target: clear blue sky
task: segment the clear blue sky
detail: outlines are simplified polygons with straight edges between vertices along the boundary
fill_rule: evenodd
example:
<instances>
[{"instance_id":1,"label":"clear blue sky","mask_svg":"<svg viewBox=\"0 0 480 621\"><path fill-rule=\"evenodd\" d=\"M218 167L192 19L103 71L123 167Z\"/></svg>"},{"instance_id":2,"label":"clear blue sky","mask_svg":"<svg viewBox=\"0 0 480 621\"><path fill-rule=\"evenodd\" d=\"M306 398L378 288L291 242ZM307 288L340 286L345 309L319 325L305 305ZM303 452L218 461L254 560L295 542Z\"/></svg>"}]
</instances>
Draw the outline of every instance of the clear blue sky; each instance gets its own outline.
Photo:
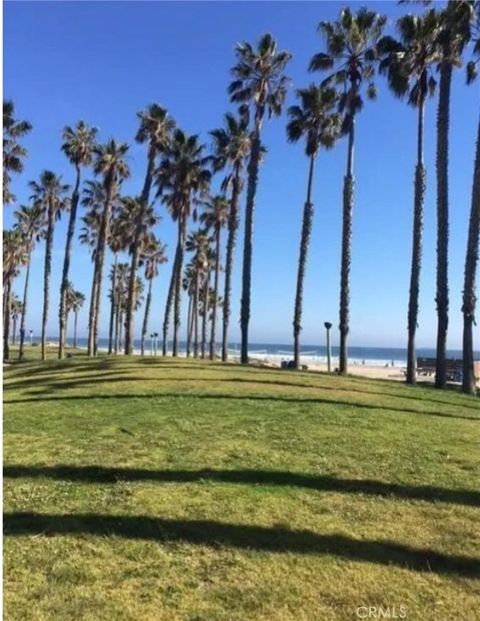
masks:
<instances>
[{"instance_id":1,"label":"clear blue sky","mask_svg":"<svg viewBox=\"0 0 480 621\"><path fill-rule=\"evenodd\" d=\"M324 46L315 28L321 19L334 19L344 2L5 2L4 7L4 96L14 100L18 117L31 121L34 129L25 141L30 154L22 176L15 179L13 189L20 203L28 200L27 180L37 179L43 169L52 169L72 183L73 171L60 151L62 127L82 119L98 127L101 141L111 137L131 143L129 159L133 176L124 189L134 195L140 191L145 167L145 148L133 142L137 124L136 113L152 101L164 104L185 131L200 134L208 144L208 130L222 125L222 115L231 108L226 91L236 43L242 40L255 42L262 33L269 30L294 57L288 69L294 83L286 104L294 102L294 90L320 78L306 71L310 57ZM378 78L379 100L366 105L358 120L356 156L356 187L351 284L351 345L402 346L406 344L406 313L409 278L416 112L390 95L382 78ZM251 334L251 341L291 342L291 327L301 216L305 194L307 166L302 147L287 144L284 117L267 122L263 139L269 151L260 173L255 226ZM324 343L324 320L338 321L342 181L345 167L346 145L344 140L333 152L320 154L315 181L315 220L306 282L303 343ZM451 244L450 281L451 300L449 348L461 347L461 292L473 166L474 142L480 100L478 85L466 88L463 71L455 75L452 105L451 140ZM435 292L435 100L427 105L426 135L427 195L426 200L424 258L421 288L418 346L434 347L436 331ZM66 220L64 216L56 231L48 334L57 334L57 307ZM42 301L43 245L39 245L34 256L28 327L39 333ZM89 254L76 240L71 277L75 286L89 295L92 271ZM160 329L170 268L167 263L155 284L151 329ZM240 248L239 243L235 274L231 339L239 338ZM172 257L174 246L173 226L163 205L157 205L163 219L158 231ZM407 10L422 10L389 2L370 2L370 6L390 17L390 29L396 17ZM107 335L107 306L104 300L100 334ZM81 336L86 333L87 307L79 321ZM6 208L5 226L11 226L13 208ZM20 292L23 278L19 278L15 289Z\"/></svg>"}]
</instances>

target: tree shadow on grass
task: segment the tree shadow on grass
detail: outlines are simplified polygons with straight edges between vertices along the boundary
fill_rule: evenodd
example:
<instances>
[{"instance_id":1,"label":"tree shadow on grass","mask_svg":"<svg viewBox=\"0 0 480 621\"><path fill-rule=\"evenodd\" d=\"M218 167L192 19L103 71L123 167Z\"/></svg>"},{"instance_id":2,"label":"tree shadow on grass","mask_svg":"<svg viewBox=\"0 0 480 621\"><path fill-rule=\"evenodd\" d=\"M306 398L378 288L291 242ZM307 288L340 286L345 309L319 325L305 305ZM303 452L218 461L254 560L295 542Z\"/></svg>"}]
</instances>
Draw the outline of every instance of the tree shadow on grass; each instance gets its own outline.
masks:
<instances>
[{"instance_id":1,"label":"tree shadow on grass","mask_svg":"<svg viewBox=\"0 0 480 621\"><path fill-rule=\"evenodd\" d=\"M231 524L210 520L180 520L156 518L144 516L116 516L92 514L57 515L18 512L4 514L4 532L6 536L51 535L80 535L111 536L129 539L157 541L163 544L182 543L206 546L215 548L226 547L275 553L289 553L315 555L325 554L350 560L398 567L423 572L471 577L480 576L480 560L472 557L447 555L428 549L415 548L385 540L357 540L341 534L319 534L309 531L295 531L280 527Z\"/></svg>"},{"instance_id":2,"label":"tree shadow on grass","mask_svg":"<svg viewBox=\"0 0 480 621\"><path fill-rule=\"evenodd\" d=\"M242 374L258 376L259 372L265 371L269 379L260 379L239 377L228 378L202 377L187 378L183 377L162 377L150 378L131 376L116 377L117 374L138 369L138 365L130 366L115 363L120 359L114 358L105 358L98 360L96 366L92 363L80 364L70 364L63 361L55 365L49 364L50 368L37 370L28 377L15 381L17 375L10 375L4 385L5 390L24 390L40 386L46 391L68 388L104 381L131 382L135 381L168 382L219 382L302 388L324 391L359 393L367 395L432 403L474 410L480 414L480 405L464 401L472 399L466 397L458 403L441 399L409 394L412 389L396 382L388 382L388 387L394 387L404 392L388 392L377 390L365 390L356 385L360 383L364 385L369 382L368 378L348 377L347 381L352 380L354 386L332 385L286 381L294 378L314 380L330 378L333 376L325 373L302 374L297 371L288 371L269 368L245 368L238 365L209 362L205 365L172 363L168 360L151 362L139 357L138 362L144 360L144 364L156 370L162 369L171 370L183 369L197 372L202 371L208 372L212 367L219 368L224 372L236 372L240 370ZM75 376L57 379L44 378L43 374L58 373L58 369L70 373L75 370ZM77 371L89 371L91 375L79 376ZM451 389L448 393L460 396L457 390ZM274 376L282 379L270 379ZM423 388L432 388L429 384Z\"/></svg>"},{"instance_id":3,"label":"tree shadow on grass","mask_svg":"<svg viewBox=\"0 0 480 621\"><path fill-rule=\"evenodd\" d=\"M441 502L480 507L480 492L466 489L452 489L430 486L413 486L370 480L342 479L324 475L313 475L284 471L267 471L250 469L230 470L203 469L199 470L156 470L136 468L113 468L96 465L88 466L63 465L44 466L6 465L3 470L4 478L46 478L96 484L103 483L150 481L165 483L185 483L209 481L234 484L298 487L318 491L351 494L364 494L384 497L431 502Z\"/></svg>"},{"instance_id":4,"label":"tree shadow on grass","mask_svg":"<svg viewBox=\"0 0 480 621\"><path fill-rule=\"evenodd\" d=\"M430 416L442 418L451 418L479 422L480 418L447 413L441 413L436 411L420 410L412 408L377 405L365 403L333 399L290 397L279 395L235 395L191 392L175 393L170 392L130 394L70 395L44 396L43 390L40 395L18 399L8 400L3 401L4 405L60 401L101 400L117 400L124 399L128 400L143 399L190 399L246 401L267 401L273 403L290 403L298 405L306 404L317 405L342 406L351 408L397 412L403 414L412 414Z\"/></svg>"}]
</instances>

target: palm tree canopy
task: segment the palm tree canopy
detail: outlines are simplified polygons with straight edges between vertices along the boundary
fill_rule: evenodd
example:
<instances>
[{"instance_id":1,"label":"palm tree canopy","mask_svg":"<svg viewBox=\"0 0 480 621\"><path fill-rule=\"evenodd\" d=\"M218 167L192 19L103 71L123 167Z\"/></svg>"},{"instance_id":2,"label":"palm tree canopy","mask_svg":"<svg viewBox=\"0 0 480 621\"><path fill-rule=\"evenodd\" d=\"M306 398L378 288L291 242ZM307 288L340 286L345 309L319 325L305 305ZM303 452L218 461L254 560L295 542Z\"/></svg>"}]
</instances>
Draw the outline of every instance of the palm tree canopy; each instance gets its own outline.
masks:
<instances>
[{"instance_id":1,"label":"palm tree canopy","mask_svg":"<svg viewBox=\"0 0 480 621\"><path fill-rule=\"evenodd\" d=\"M159 241L154 236L150 236L149 243L146 243L142 249L140 259L143 264L144 262L145 268L144 274L146 280L152 280L158 276L158 270L160 265L167 262L166 251L166 246Z\"/></svg>"},{"instance_id":2,"label":"palm tree canopy","mask_svg":"<svg viewBox=\"0 0 480 621\"><path fill-rule=\"evenodd\" d=\"M27 246L24 238L22 234L19 230L3 230L3 280L4 282L14 277L18 274L19 269L27 263L28 257Z\"/></svg>"},{"instance_id":3,"label":"palm tree canopy","mask_svg":"<svg viewBox=\"0 0 480 621\"><path fill-rule=\"evenodd\" d=\"M235 51L238 63L231 70L234 79L230 84L228 90L232 102L243 103L251 103L255 111L255 120L257 124L261 122L266 110L269 116L280 116L288 85L290 80L284 73L286 65L292 57L291 53L277 50L277 43L270 33L266 33L261 38L255 50L249 42L238 43Z\"/></svg>"},{"instance_id":4,"label":"palm tree canopy","mask_svg":"<svg viewBox=\"0 0 480 621\"><path fill-rule=\"evenodd\" d=\"M468 37L473 46L473 59L467 63L467 73L466 71L467 84L471 84L476 79L477 75L478 62L480 61L480 0L462 0L469 4L472 11L469 30Z\"/></svg>"},{"instance_id":5,"label":"palm tree canopy","mask_svg":"<svg viewBox=\"0 0 480 621\"><path fill-rule=\"evenodd\" d=\"M222 170L227 166L231 166L234 169L241 171L249 155L251 143L249 129L249 122L248 107L240 107L238 116L228 113L224 116L225 124L224 128L215 129L210 132L212 139L212 167L215 172ZM228 179L226 185L232 180Z\"/></svg>"},{"instance_id":6,"label":"palm tree canopy","mask_svg":"<svg viewBox=\"0 0 480 621\"><path fill-rule=\"evenodd\" d=\"M379 66L380 72L387 75L388 83L394 95L400 98L408 96L408 103L413 106L418 106L435 93L436 81L433 75L434 65L441 60L441 47L439 41L442 25L438 12L432 9L421 15L405 15L398 20L397 27L399 34L399 41L387 35L379 40L377 48L381 60Z\"/></svg>"},{"instance_id":7,"label":"palm tree canopy","mask_svg":"<svg viewBox=\"0 0 480 621\"><path fill-rule=\"evenodd\" d=\"M228 220L229 204L225 196L223 195L215 195L203 202L205 210L200 217L200 221L204 223L207 229L220 229L226 226Z\"/></svg>"},{"instance_id":8,"label":"palm tree canopy","mask_svg":"<svg viewBox=\"0 0 480 621\"><path fill-rule=\"evenodd\" d=\"M164 150L168 146L172 133L175 128L175 120L171 118L166 109L162 107L157 103L153 103L144 110L136 114L140 123L135 139L139 143L149 142L155 150Z\"/></svg>"},{"instance_id":9,"label":"palm tree canopy","mask_svg":"<svg viewBox=\"0 0 480 621\"><path fill-rule=\"evenodd\" d=\"M290 142L297 142L300 138L305 137L306 143L306 156L315 156L320 146L328 149L333 147L340 133L342 122L341 115L335 111L338 101L338 94L332 89L311 84L308 88L297 90L297 96L300 101L298 105L291 106L288 110L289 122L287 126L287 135Z\"/></svg>"},{"instance_id":10,"label":"palm tree canopy","mask_svg":"<svg viewBox=\"0 0 480 621\"><path fill-rule=\"evenodd\" d=\"M9 185L11 181L9 172L21 173L23 170L23 159L27 156L27 152L26 148L19 144L18 140L31 131L32 127L29 122L15 119L15 111L13 101L3 101L3 199L4 203L12 203L15 199L14 195L9 192Z\"/></svg>"},{"instance_id":11,"label":"palm tree canopy","mask_svg":"<svg viewBox=\"0 0 480 621\"><path fill-rule=\"evenodd\" d=\"M320 22L318 29L325 39L326 45L326 52L317 53L312 57L309 67L310 71L334 70L321 84L325 86L338 85L342 87L342 92L339 99L339 108L341 112L345 112L344 130L348 130L350 122L363 105L362 94L362 87L366 84L366 94L369 99L374 99L376 95L376 88L373 80L375 73L375 63L377 59L377 43L381 36L386 22L386 17L362 7L354 15L349 8L342 9L338 20L332 23L324 21Z\"/></svg>"},{"instance_id":12,"label":"palm tree canopy","mask_svg":"<svg viewBox=\"0 0 480 621\"><path fill-rule=\"evenodd\" d=\"M445 9L439 12L440 27L439 38L439 42L442 52L442 61L445 61L456 67L461 66L461 56L464 49L471 37L475 18L475 4L479 4L476 10L480 10L480 3L469 0L449 0Z\"/></svg>"},{"instance_id":13,"label":"palm tree canopy","mask_svg":"<svg viewBox=\"0 0 480 621\"><path fill-rule=\"evenodd\" d=\"M176 220L180 217L187 217L190 213L192 198L203 195L207 192L211 177L211 172L209 168L210 158L204 154L205 146L199 143L198 135L189 135L178 128L174 133L172 141L165 153L156 172L156 183L158 187L157 195L162 197L173 219Z\"/></svg>"},{"instance_id":14,"label":"palm tree canopy","mask_svg":"<svg viewBox=\"0 0 480 621\"><path fill-rule=\"evenodd\" d=\"M85 301L85 296L82 292L75 290L73 284L69 281L67 285L66 292L66 306L69 311L78 312L83 305Z\"/></svg>"},{"instance_id":15,"label":"palm tree canopy","mask_svg":"<svg viewBox=\"0 0 480 621\"><path fill-rule=\"evenodd\" d=\"M94 165L94 174L103 176L105 183L111 181L118 184L121 180L126 179L130 176L130 170L128 165L125 160L126 155L129 149L128 143L118 143L116 140L112 139L103 145L97 145L93 150L95 158Z\"/></svg>"},{"instance_id":16,"label":"palm tree canopy","mask_svg":"<svg viewBox=\"0 0 480 621\"><path fill-rule=\"evenodd\" d=\"M30 206L21 205L18 210L15 211L14 216L16 221L14 225L15 229L20 231L27 243L31 245L36 241L38 241L44 237L45 233L45 214L41 205L34 203Z\"/></svg>"},{"instance_id":17,"label":"palm tree canopy","mask_svg":"<svg viewBox=\"0 0 480 621\"><path fill-rule=\"evenodd\" d=\"M20 316L22 312L23 308L23 304L16 294L12 293L11 297L10 306L10 312L12 319L13 319L17 320Z\"/></svg>"},{"instance_id":18,"label":"palm tree canopy","mask_svg":"<svg viewBox=\"0 0 480 621\"><path fill-rule=\"evenodd\" d=\"M62 183L62 177L57 175L51 171L46 170L41 173L39 182L32 181L28 184L32 191L32 199L34 203L42 207L45 212L51 211L51 214L55 220L60 217L61 212L69 208L69 200L64 196L68 192L70 185Z\"/></svg>"},{"instance_id":19,"label":"palm tree canopy","mask_svg":"<svg viewBox=\"0 0 480 621\"><path fill-rule=\"evenodd\" d=\"M77 124L75 128L67 126L63 129L63 139L62 150L71 163L76 166L88 166L92 161L93 150L96 146L96 139L97 129L89 126L81 120Z\"/></svg>"},{"instance_id":20,"label":"palm tree canopy","mask_svg":"<svg viewBox=\"0 0 480 621\"><path fill-rule=\"evenodd\" d=\"M119 307L122 312L125 312L127 307L128 295L128 288L130 277L130 266L126 263L119 263L117 266L117 276L115 286L116 299ZM134 310L138 310L143 300L144 285L142 280L136 275L134 291L135 301ZM109 294L110 301L112 298L112 289L110 289Z\"/></svg>"},{"instance_id":21,"label":"palm tree canopy","mask_svg":"<svg viewBox=\"0 0 480 621\"><path fill-rule=\"evenodd\" d=\"M86 299L86 296L81 292L76 290L74 293L74 306L73 311L77 311L83 306Z\"/></svg>"},{"instance_id":22,"label":"palm tree canopy","mask_svg":"<svg viewBox=\"0 0 480 621\"><path fill-rule=\"evenodd\" d=\"M186 250L195 254L192 259L192 265L194 269L203 270L207 269L208 265L208 261L209 247L211 240L206 229L199 229L189 235L186 242Z\"/></svg>"},{"instance_id":23,"label":"palm tree canopy","mask_svg":"<svg viewBox=\"0 0 480 621\"><path fill-rule=\"evenodd\" d=\"M123 237L125 244L121 249L128 248L131 253L133 249L132 246L135 240L135 227L138 222L138 218L141 214L142 219L140 223L141 228L140 232L139 245L141 250L143 245L149 242L152 229L159 223L161 219L155 212L153 204L146 205L142 205L139 199L131 197L122 197L120 201L121 205L118 213L117 232Z\"/></svg>"},{"instance_id":24,"label":"palm tree canopy","mask_svg":"<svg viewBox=\"0 0 480 621\"><path fill-rule=\"evenodd\" d=\"M15 119L15 107L13 101L8 100L3 102L3 131L13 138L19 138L31 131L32 125L26 121L19 121Z\"/></svg>"}]
</instances>

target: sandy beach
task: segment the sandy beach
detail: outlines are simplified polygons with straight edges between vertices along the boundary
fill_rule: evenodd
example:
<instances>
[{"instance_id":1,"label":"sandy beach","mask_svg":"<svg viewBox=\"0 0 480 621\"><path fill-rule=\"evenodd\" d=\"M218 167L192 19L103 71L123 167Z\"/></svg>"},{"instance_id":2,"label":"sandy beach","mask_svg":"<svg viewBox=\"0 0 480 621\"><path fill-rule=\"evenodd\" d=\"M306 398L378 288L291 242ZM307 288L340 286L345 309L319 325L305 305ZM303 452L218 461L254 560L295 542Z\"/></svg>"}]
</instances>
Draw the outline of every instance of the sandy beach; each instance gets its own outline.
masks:
<instances>
[{"instance_id":1,"label":"sandy beach","mask_svg":"<svg viewBox=\"0 0 480 621\"><path fill-rule=\"evenodd\" d=\"M391 363L387 366L379 364L363 364L356 361L349 361L349 374L363 377L379 379L385 379L401 381L405 380L404 372L407 367L399 365L391 366ZM312 360L307 357L302 360L302 364L308 367L308 371L324 372L328 371L327 363L319 360ZM268 366L280 368L282 360L277 356L251 356L251 359L268 365ZM337 366L337 360L332 360L331 368L333 372ZM434 377L422 376L422 380L428 381Z\"/></svg>"}]
</instances>

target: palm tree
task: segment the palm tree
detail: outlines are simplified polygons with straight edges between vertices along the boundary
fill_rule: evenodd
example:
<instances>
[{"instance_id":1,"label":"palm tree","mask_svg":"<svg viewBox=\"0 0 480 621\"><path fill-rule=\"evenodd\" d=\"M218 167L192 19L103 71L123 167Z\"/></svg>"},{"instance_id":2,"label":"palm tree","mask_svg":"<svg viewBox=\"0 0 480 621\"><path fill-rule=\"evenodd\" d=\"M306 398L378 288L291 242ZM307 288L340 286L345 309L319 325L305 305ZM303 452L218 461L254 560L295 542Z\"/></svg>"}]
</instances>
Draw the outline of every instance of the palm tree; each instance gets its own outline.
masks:
<instances>
[{"instance_id":1,"label":"palm tree","mask_svg":"<svg viewBox=\"0 0 480 621\"><path fill-rule=\"evenodd\" d=\"M98 236L98 241L95 256L94 276L93 281L92 294L89 317L89 329L88 352L89 356L96 355L97 349L102 283L105 253L112 208L112 202L117 192L119 183L130 176L130 171L125 159L129 146L111 139L107 144L94 147L94 154L95 158L94 167L95 175L101 175L105 197Z\"/></svg>"},{"instance_id":2,"label":"palm tree","mask_svg":"<svg viewBox=\"0 0 480 621\"><path fill-rule=\"evenodd\" d=\"M461 66L461 55L469 37L469 26L473 11L473 4L469 2L458 2L458 0L450 0L445 10L440 13L439 43L441 56L439 66L440 77L439 84L439 97L437 115L437 151L436 158L437 180L437 260L436 299L438 319L435 386L439 388L446 387L446 347L448 324L449 292L448 281L449 202L448 187L449 142L450 100L452 73L454 68Z\"/></svg>"},{"instance_id":3,"label":"palm tree","mask_svg":"<svg viewBox=\"0 0 480 621\"><path fill-rule=\"evenodd\" d=\"M82 205L87 208L86 214L81 218L83 225L79 235L79 238L82 244L87 245L91 253L92 261L94 261L98 242L98 236L101 223L101 214L105 200L105 194L103 186L100 182L89 180L85 182L83 192Z\"/></svg>"},{"instance_id":4,"label":"palm tree","mask_svg":"<svg viewBox=\"0 0 480 621\"><path fill-rule=\"evenodd\" d=\"M309 88L297 90L297 95L300 100L300 105L291 106L288 111L290 120L287 126L287 133L289 141L296 142L304 136L306 143L305 153L309 159L309 169L306 201L304 206L297 278L296 293L293 324L294 330L294 361L296 369L300 369L300 339L305 272L313 219L313 213L312 192L315 161L320 147L329 149L333 147L341 129L341 116L333 111L337 104L338 97L334 89L318 87L312 84Z\"/></svg>"},{"instance_id":5,"label":"palm tree","mask_svg":"<svg viewBox=\"0 0 480 621\"><path fill-rule=\"evenodd\" d=\"M29 152L19 143L19 139L31 131L32 127L29 122L15 119L15 109L12 101L3 101L3 200L4 204L15 202L15 196L11 193L9 188L11 180L10 173L21 173L23 170L23 161Z\"/></svg>"},{"instance_id":6,"label":"palm tree","mask_svg":"<svg viewBox=\"0 0 480 621\"><path fill-rule=\"evenodd\" d=\"M153 204L144 205L140 199L126 197L124 200L124 206L122 218L124 222L124 228L126 232L127 245L130 255L137 254L135 261L136 271L140 264L143 248L151 242L152 232L156 225L160 223L160 218L156 213ZM128 286L127 304L125 311L126 316L125 321L125 354L133 353L133 332L131 332L132 339L129 336L129 306L132 301L135 307L135 299L130 300L131 294L131 268L129 274L130 280ZM131 327L133 331L133 324L134 314L132 308L131 323Z\"/></svg>"},{"instance_id":7,"label":"palm tree","mask_svg":"<svg viewBox=\"0 0 480 621\"><path fill-rule=\"evenodd\" d=\"M418 306L422 249L424 200L426 185L426 173L423 154L425 105L428 98L434 94L436 83L433 73L433 66L440 59L438 41L440 23L435 10L430 10L422 16L406 15L396 22L401 40L397 41L391 37L385 37L378 43L378 49L382 59L380 63L380 72L386 73L389 85L394 95L400 98L408 97L408 104L417 108L418 114L417 139L417 158L415 171L414 192L413 243L412 254L408 314L407 384L416 384L416 362L415 339L418 320Z\"/></svg>"},{"instance_id":8,"label":"palm tree","mask_svg":"<svg viewBox=\"0 0 480 621\"><path fill-rule=\"evenodd\" d=\"M163 157L157 172L158 195L162 197L173 219L177 224L177 244L171 279L167 297L163 328L163 355L167 354L167 345L168 331L172 301L174 308L174 323L173 356L178 356L180 322L181 286L187 225L193 203L197 198L206 194L210 181L211 173L208 168L209 158L204 155L204 146L199 143L197 135L188 135L179 129L173 133L173 138Z\"/></svg>"},{"instance_id":9,"label":"palm tree","mask_svg":"<svg viewBox=\"0 0 480 621\"><path fill-rule=\"evenodd\" d=\"M156 156L165 151L170 142L175 123L164 108L154 103L138 114L140 125L136 137L138 143L148 143L147 166L143 187L139 200L139 208L137 218L134 224L134 235L131 256L131 266L128 299L126 314L125 354L131 354L133 350L133 334L134 316L133 311L135 282L139 261L143 221L149 201L151 187L153 181Z\"/></svg>"},{"instance_id":10,"label":"palm tree","mask_svg":"<svg viewBox=\"0 0 480 621\"><path fill-rule=\"evenodd\" d=\"M55 222L60 218L62 211L66 210L69 206L69 202L65 195L69 189L69 185L63 184L61 176L57 176L53 172L46 170L41 174L39 182L31 181L29 185L33 192L32 198L34 202L42 208L47 220L44 274L44 296L42 322L41 350L42 360L46 360L46 333L48 317L49 303L49 292L53 243Z\"/></svg>"},{"instance_id":11,"label":"palm tree","mask_svg":"<svg viewBox=\"0 0 480 621\"><path fill-rule=\"evenodd\" d=\"M248 103L252 110L253 126L251 134L251 146L248 171L243 258L241 313L241 333L242 337L241 354L241 363L248 364L248 334L250 315L252 250L253 242L253 221L259 169L262 150L261 133L265 114L277 116L281 114L289 80L283 72L292 55L286 51L278 52L276 42L268 32L261 37L256 50L247 42L239 43L236 48L237 63L232 69L234 80L229 86L231 102Z\"/></svg>"},{"instance_id":12,"label":"palm tree","mask_svg":"<svg viewBox=\"0 0 480 621\"><path fill-rule=\"evenodd\" d=\"M22 303L16 294L12 292L10 303L10 314L12 325L12 336L11 341L12 345L15 345L18 319L21 317L22 311Z\"/></svg>"},{"instance_id":13,"label":"palm tree","mask_svg":"<svg viewBox=\"0 0 480 621\"><path fill-rule=\"evenodd\" d=\"M462 388L465 393L476 395L476 382L474 364L473 341L473 328L476 303L476 276L478 261L478 253L480 234L480 119L477 129L476 152L474 164L473 184L464 275L463 302L462 308L463 318L463 375ZM471 83L477 78L477 64L480 57L480 2L475 2L472 19L471 36L475 60L471 60L467 66L467 83Z\"/></svg>"},{"instance_id":14,"label":"palm tree","mask_svg":"<svg viewBox=\"0 0 480 621\"><path fill-rule=\"evenodd\" d=\"M129 282L130 274L130 266L126 263L120 263L117 267L117 273L116 292L112 289L109 297L116 296L115 342L115 355L119 352L122 347L123 335L123 328L126 326L124 321L128 299ZM144 288L143 281L137 276L135 285L134 300L134 312L139 309L143 300L143 292Z\"/></svg>"},{"instance_id":15,"label":"palm tree","mask_svg":"<svg viewBox=\"0 0 480 621\"><path fill-rule=\"evenodd\" d=\"M112 290L111 300L108 355L112 354L114 345L114 328L116 312L116 305L118 305L116 280L117 276L118 254L128 248L132 248L134 232L134 224L139 207L139 203L136 199L129 197L121 197L117 194L112 204L112 211L108 239L108 246L114 256L113 265L111 271L111 292Z\"/></svg>"},{"instance_id":16,"label":"palm tree","mask_svg":"<svg viewBox=\"0 0 480 621\"><path fill-rule=\"evenodd\" d=\"M65 296L65 342L64 346L67 347L68 343L68 323L69 313L73 310L75 302L75 297L76 293L72 283L68 280Z\"/></svg>"},{"instance_id":17,"label":"palm tree","mask_svg":"<svg viewBox=\"0 0 480 621\"><path fill-rule=\"evenodd\" d=\"M230 171L222 185L222 189L226 191L231 185L231 193L228 214L228 234L226 254L223 312L222 353L222 361L228 361L228 334L230 315L231 293L234 253L239 222L239 200L243 185L243 170L250 151L250 136L248 131L249 119L245 109L241 108L238 118L231 114L225 114L225 127L209 132L213 139L213 165L215 171L222 170L229 165Z\"/></svg>"},{"instance_id":18,"label":"palm tree","mask_svg":"<svg viewBox=\"0 0 480 621\"><path fill-rule=\"evenodd\" d=\"M129 264L121 262L117 266L115 283L112 280L112 287L114 283L116 287L109 292L111 297L115 296L115 323L114 346L114 353L118 354L121 348L123 319L125 302L125 294L128 290Z\"/></svg>"},{"instance_id":19,"label":"palm tree","mask_svg":"<svg viewBox=\"0 0 480 621\"><path fill-rule=\"evenodd\" d=\"M217 195L210 198L205 202L206 210L201 214L200 219L205 225L208 230L212 230L215 244L214 273L214 296L212 302L212 326L210 344L210 352L209 356L212 361L215 357L216 347L216 326L217 304L219 285L220 262L221 250L221 232L227 223L229 207L228 202L224 195Z\"/></svg>"},{"instance_id":20,"label":"palm tree","mask_svg":"<svg viewBox=\"0 0 480 621\"><path fill-rule=\"evenodd\" d=\"M77 349L77 331L78 313L83 306L85 301L85 296L81 291L74 290L71 305L71 309L74 313L74 331L73 348Z\"/></svg>"},{"instance_id":21,"label":"palm tree","mask_svg":"<svg viewBox=\"0 0 480 621\"><path fill-rule=\"evenodd\" d=\"M145 340L147 333L150 309L151 305L153 280L158 276L159 270L159 266L167 262L166 253L165 255L166 247L154 237L152 235L148 243L141 248L140 262L144 264L144 273L145 279L148 283L148 290L146 299L144 316L142 328L141 341L141 355L144 356L145 346Z\"/></svg>"},{"instance_id":22,"label":"palm tree","mask_svg":"<svg viewBox=\"0 0 480 621\"><path fill-rule=\"evenodd\" d=\"M194 323L194 305L193 307L194 299L195 277L195 267L192 260L186 265L182 282L182 289L187 292L188 296L187 326L186 357L190 357Z\"/></svg>"},{"instance_id":23,"label":"palm tree","mask_svg":"<svg viewBox=\"0 0 480 621\"><path fill-rule=\"evenodd\" d=\"M97 282L95 276L95 259L102 219L102 212L104 207L106 196L105 188L101 182L89 180L85 182L83 192L82 205L88 209L87 213L81 218L83 225L80 232L79 239L81 243L88 246L94 267L90 297L90 309L95 307L96 301L96 288ZM112 211L115 212L119 201L118 191L112 200Z\"/></svg>"},{"instance_id":24,"label":"palm tree","mask_svg":"<svg viewBox=\"0 0 480 621\"><path fill-rule=\"evenodd\" d=\"M26 263L28 259L28 250L25 239L20 231L15 230L3 230L3 319L4 323L3 338L3 354L4 360L9 360L9 336L13 282L20 270Z\"/></svg>"},{"instance_id":25,"label":"palm tree","mask_svg":"<svg viewBox=\"0 0 480 621\"><path fill-rule=\"evenodd\" d=\"M90 165L95 144L97 130L80 121L74 129L66 125L63 131L63 141L62 150L71 163L75 167L76 179L70 202L70 213L66 239L60 294L59 317L59 358L63 359L65 352L66 324L66 296L69 274L72 246L75 228L77 212L80 194L81 168Z\"/></svg>"},{"instance_id":26,"label":"palm tree","mask_svg":"<svg viewBox=\"0 0 480 621\"><path fill-rule=\"evenodd\" d=\"M26 264L26 269L20 325L19 361L23 359L24 355L25 330L30 272L32 254L35 243L44 237L45 231L45 215L42 207L36 203L31 206L21 206L14 214L16 222L14 226L21 234L25 241L27 253Z\"/></svg>"},{"instance_id":27,"label":"palm tree","mask_svg":"<svg viewBox=\"0 0 480 621\"><path fill-rule=\"evenodd\" d=\"M186 247L187 251L194 253L191 264L192 268L192 275L194 280L193 289L193 306L191 319L193 328L194 338L194 357L198 358L199 342L198 318L199 314L200 284L202 277L208 271L208 252L210 240L207 231L202 228L197 231L190 234L186 241Z\"/></svg>"},{"instance_id":28,"label":"palm tree","mask_svg":"<svg viewBox=\"0 0 480 621\"><path fill-rule=\"evenodd\" d=\"M354 201L354 153L356 117L363 106L362 92L366 87L366 94L369 99L376 98L376 90L373 81L375 72L374 65L376 58L376 45L381 35L387 19L362 7L353 15L349 8L344 8L340 13L339 19L333 23L321 21L318 28L326 40L327 53L318 53L310 60L310 71L325 70L334 70L321 84L325 86L336 84L344 88L339 100L339 111L344 113L343 131L348 137L348 149L346 173L344 178L340 294L339 327L340 335L339 370L342 375L348 374L348 359L347 342L349 330L350 280L352 229L352 221Z\"/></svg>"},{"instance_id":29,"label":"palm tree","mask_svg":"<svg viewBox=\"0 0 480 621\"><path fill-rule=\"evenodd\" d=\"M201 312L202 318L202 327L201 350L201 358L204 359L206 354L207 328L208 320L208 315L212 298L210 295L210 281L212 269L215 265L216 261L215 253L212 247L209 245L206 254L206 268L204 274L204 279L200 299L202 303L202 308ZM210 244L212 240L209 236L208 243Z\"/></svg>"}]
</instances>

